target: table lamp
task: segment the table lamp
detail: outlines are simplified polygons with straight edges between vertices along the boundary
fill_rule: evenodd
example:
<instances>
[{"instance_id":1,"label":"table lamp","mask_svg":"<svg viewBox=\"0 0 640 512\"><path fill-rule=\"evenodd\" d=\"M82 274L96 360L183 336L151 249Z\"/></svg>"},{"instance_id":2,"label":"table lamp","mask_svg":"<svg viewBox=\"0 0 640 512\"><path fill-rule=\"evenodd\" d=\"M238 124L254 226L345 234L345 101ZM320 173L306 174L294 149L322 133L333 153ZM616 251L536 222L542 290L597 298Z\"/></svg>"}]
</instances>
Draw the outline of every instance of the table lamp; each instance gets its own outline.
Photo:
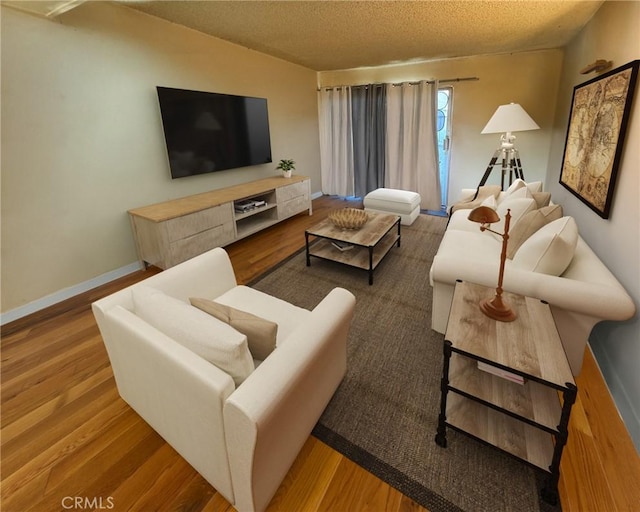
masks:
<instances>
[{"instance_id":1,"label":"table lamp","mask_svg":"<svg viewBox=\"0 0 640 512\"><path fill-rule=\"evenodd\" d=\"M480 231L488 231L502 237L502 247L500 261L498 283L494 297L481 300L479 306L482 312L487 316L493 319L504 322L510 322L516 319L517 315L511 308L508 303L503 300L502 295L503 291L502 287L505 263L506 259L509 227L511 218L510 209L508 209L505 218L504 234L493 230L488 226L493 223L498 222L500 218L496 211L489 207L485 206L479 206L471 211L468 217L470 221L481 223Z\"/></svg>"}]
</instances>

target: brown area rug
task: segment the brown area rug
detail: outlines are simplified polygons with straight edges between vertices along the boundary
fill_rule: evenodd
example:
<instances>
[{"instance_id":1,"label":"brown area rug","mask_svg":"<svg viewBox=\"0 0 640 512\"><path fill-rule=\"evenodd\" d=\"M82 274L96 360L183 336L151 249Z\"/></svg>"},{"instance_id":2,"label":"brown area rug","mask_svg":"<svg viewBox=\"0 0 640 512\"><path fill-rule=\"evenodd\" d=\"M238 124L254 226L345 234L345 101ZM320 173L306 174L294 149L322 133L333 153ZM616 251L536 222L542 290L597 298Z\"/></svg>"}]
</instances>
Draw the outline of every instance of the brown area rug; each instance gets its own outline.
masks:
<instances>
[{"instance_id":1,"label":"brown area rug","mask_svg":"<svg viewBox=\"0 0 640 512\"><path fill-rule=\"evenodd\" d=\"M447 218L420 215L412 226L402 226L401 248L394 247L375 272L373 285L369 287L367 272L335 263L312 259L310 267L306 267L304 250L293 256L251 284L256 288L310 310L334 287L342 286L356 295L356 311L349 337L347 374L314 430L315 436L431 511L517 511L522 512L560 510L540 501L541 473L510 457L450 429L447 433L448 448L441 448L434 442L439 408L443 336L430 329L431 295L428 272L446 226Z\"/></svg>"}]
</instances>

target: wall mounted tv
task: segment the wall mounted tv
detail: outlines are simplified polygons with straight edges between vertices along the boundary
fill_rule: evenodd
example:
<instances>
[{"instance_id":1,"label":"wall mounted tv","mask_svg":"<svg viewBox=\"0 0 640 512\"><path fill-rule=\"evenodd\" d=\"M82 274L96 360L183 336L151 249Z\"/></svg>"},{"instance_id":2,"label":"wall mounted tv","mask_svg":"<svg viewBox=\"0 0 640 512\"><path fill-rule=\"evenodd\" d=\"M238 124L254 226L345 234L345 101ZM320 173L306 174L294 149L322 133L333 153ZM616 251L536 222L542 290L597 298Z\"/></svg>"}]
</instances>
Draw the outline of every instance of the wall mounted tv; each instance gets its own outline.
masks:
<instances>
[{"instance_id":1,"label":"wall mounted tv","mask_svg":"<svg viewBox=\"0 0 640 512\"><path fill-rule=\"evenodd\" d=\"M171 173L172 178L177 178L272 162L267 103L267 99L214 93L185 90L158 86L157 90Z\"/></svg>"}]
</instances>

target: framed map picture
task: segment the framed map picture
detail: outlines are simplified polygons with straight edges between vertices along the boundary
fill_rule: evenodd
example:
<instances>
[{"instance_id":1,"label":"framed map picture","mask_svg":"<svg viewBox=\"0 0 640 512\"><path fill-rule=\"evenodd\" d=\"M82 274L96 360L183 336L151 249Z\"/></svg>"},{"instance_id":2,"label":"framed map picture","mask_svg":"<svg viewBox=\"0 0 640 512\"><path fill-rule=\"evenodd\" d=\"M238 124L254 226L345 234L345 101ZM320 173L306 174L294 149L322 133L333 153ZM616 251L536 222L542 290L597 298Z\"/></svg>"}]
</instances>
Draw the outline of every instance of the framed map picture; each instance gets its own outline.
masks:
<instances>
[{"instance_id":1,"label":"framed map picture","mask_svg":"<svg viewBox=\"0 0 640 512\"><path fill-rule=\"evenodd\" d=\"M560 180L561 184L603 218L608 218L630 110L640 61L636 60L574 87Z\"/></svg>"}]
</instances>

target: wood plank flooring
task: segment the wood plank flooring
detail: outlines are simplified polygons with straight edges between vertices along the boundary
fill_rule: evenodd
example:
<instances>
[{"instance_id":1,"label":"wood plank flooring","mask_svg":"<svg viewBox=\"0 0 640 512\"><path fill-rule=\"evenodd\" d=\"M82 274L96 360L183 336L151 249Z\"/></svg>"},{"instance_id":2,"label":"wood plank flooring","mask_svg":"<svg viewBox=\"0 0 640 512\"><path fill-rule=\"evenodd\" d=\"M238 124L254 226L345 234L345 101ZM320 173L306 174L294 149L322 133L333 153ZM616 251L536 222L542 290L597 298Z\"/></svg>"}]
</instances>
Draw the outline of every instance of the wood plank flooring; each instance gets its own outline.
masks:
<instances>
[{"instance_id":1,"label":"wood plank flooring","mask_svg":"<svg viewBox=\"0 0 640 512\"><path fill-rule=\"evenodd\" d=\"M2 419L1 440L1 511L8 512L65 510L70 504L81 510L147 511L178 510L227 512L234 509L118 397L108 358L90 308L90 302L156 273L156 268L135 273L3 327L1 346ZM569 440L562 460L560 490L564 512L606 512L639 510L640 459L620 419L591 353L586 353L583 372L577 379L578 399L572 411ZM270 504L269 511L347 512L373 511L398 512L425 511L422 507L311 436ZM228 247L239 283L247 283L303 246L305 228L325 217L333 208L360 204L325 196L314 201L314 216L302 214Z\"/></svg>"}]
</instances>

